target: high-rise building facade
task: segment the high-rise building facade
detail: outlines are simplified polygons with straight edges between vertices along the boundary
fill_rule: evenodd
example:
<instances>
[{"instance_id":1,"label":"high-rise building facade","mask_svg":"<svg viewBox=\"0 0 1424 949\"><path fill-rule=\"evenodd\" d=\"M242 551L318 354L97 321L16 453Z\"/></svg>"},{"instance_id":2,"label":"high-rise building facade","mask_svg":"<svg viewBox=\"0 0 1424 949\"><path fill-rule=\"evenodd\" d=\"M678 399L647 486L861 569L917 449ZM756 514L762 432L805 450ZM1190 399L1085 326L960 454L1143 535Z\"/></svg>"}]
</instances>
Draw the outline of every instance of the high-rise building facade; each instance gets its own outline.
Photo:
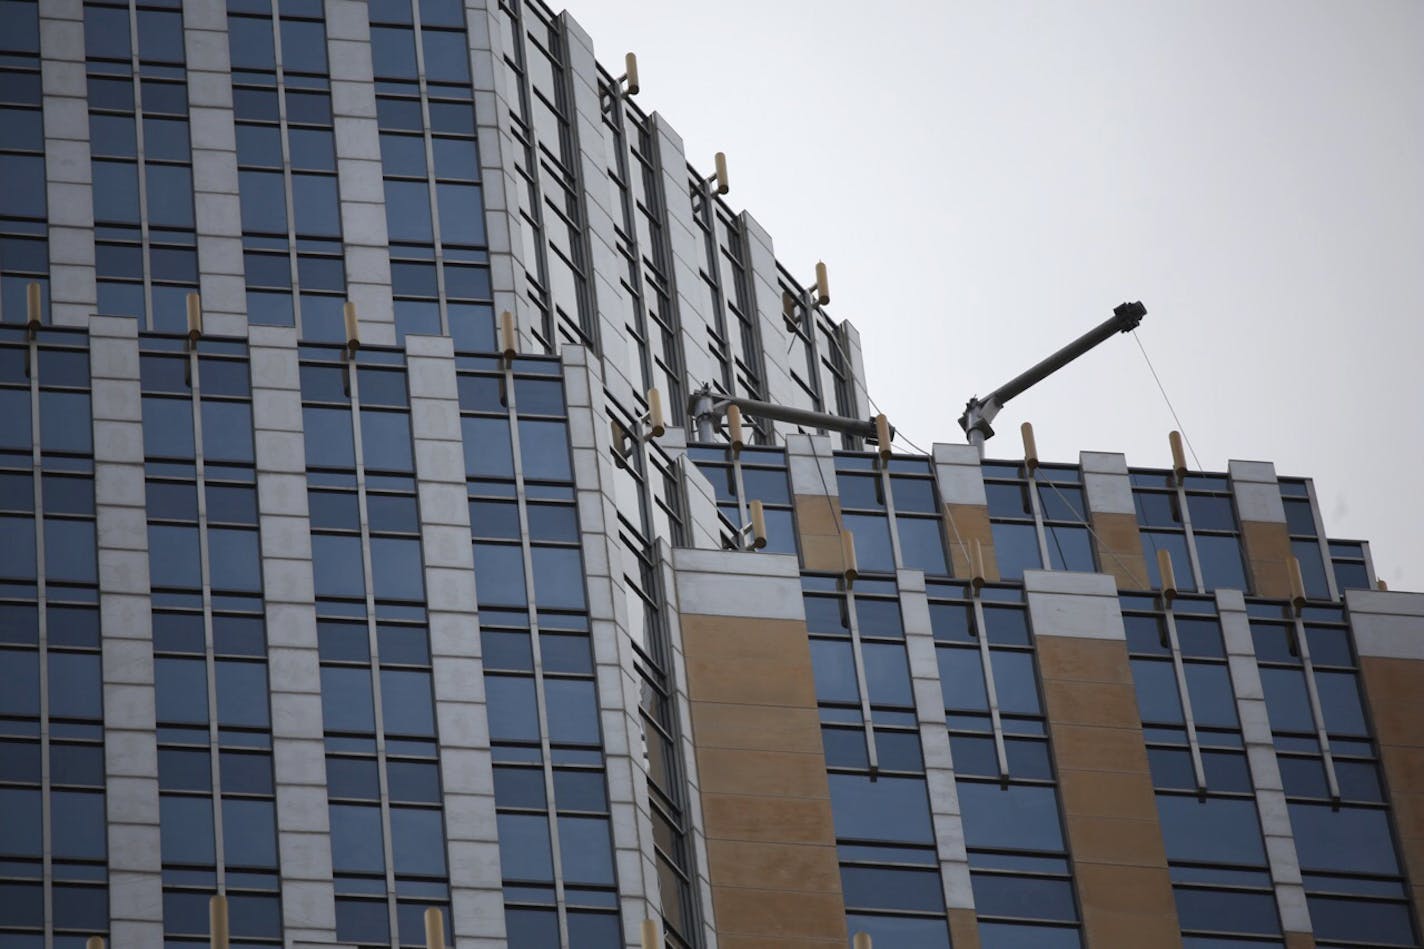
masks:
<instances>
[{"instance_id":1,"label":"high-rise building facade","mask_svg":"<svg viewBox=\"0 0 1424 949\"><path fill-rule=\"evenodd\" d=\"M0 0L0 949L77 949L98 934L115 949L208 946L210 896L226 896L234 947L424 946L424 911L436 906L457 949L639 947L647 919L671 947L844 946L858 932L889 948L1419 946L1424 892L1424 595L1378 590L1366 544L1327 536L1310 480L1280 476L1269 462L1232 462L1227 473L1129 467L1121 455L1085 451L1075 464L986 459L965 444L909 453L746 409L743 431L693 418L698 391L861 420L872 416L855 329L832 318L810 261L777 262L769 235L723 198L726 178L693 168L669 122L635 105L636 76L602 68L573 18L522 0Z\"/></svg>"}]
</instances>

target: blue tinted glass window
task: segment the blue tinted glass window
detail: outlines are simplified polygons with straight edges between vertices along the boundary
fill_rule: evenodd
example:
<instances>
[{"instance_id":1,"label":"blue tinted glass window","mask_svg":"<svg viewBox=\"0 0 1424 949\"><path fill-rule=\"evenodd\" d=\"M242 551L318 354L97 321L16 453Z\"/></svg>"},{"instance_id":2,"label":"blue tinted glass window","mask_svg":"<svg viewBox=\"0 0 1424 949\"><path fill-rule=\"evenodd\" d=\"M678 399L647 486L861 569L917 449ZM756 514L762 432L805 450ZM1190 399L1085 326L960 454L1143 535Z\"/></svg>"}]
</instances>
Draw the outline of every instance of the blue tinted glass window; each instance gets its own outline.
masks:
<instances>
[{"instance_id":1,"label":"blue tinted glass window","mask_svg":"<svg viewBox=\"0 0 1424 949\"><path fill-rule=\"evenodd\" d=\"M442 876L446 873L443 819L440 810L391 807L391 830L396 873Z\"/></svg>"},{"instance_id":2,"label":"blue tinted glass window","mask_svg":"<svg viewBox=\"0 0 1424 949\"><path fill-rule=\"evenodd\" d=\"M1038 714L1040 710L1034 666L1033 654L1025 652L996 650L992 653L991 661L998 700L1001 710L1010 714Z\"/></svg>"},{"instance_id":3,"label":"blue tinted glass window","mask_svg":"<svg viewBox=\"0 0 1424 949\"><path fill-rule=\"evenodd\" d=\"M481 604L524 606L527 602L525 588L523 555L519 547L512 545L476 543L474 547L474 561L478 598Z\"/></svg>"},{"instance_id":4,"label":"blue tinted glass window","mask_svg":"<svg viewBox=\"0 0 1424 949\"><path fill-rule=\"evenodd\" d=\"M535 479L572 480L570 464L566 422L519 420L519 433L521 454L526 477Z\"/></svg>"},{"instance_id":5,"label":"blue tinted glass window","mask_svg":"<svg viewBox=\"0 0 1424 949\"><path fill-rule=\"evenodd\" d=\"M1394 875L1400 872L1394 849L1387 811L1345 806L1334 810L1328 805L1289 803L1289 810L1302 869L1354 873L1373 873Z\"/></svg>"},{"instance_id":6,"label":"blue tinted glass window","mask_svg":"<svg viewBox=\"0 0 1424 949\"><path fill-rule=\"evenodd\" d=\"M899 843L932 843L934 838L925 783L919 778L880 777L876 782L863 775L831 773L829 779L836 836L840 839L879 841Z\"/></svg>"},{"instance_id":7,"label":"blue tinted glass window","mask_svg":"<svg viewBox=\"0 0 1424 949\"><path fill-rule=\"evenodd\" d=\"M204 433L204 447L205 459L210 461L248 463L254 460L251 409L249 403L203 399L201 408Z\"/></svg>"},{"instance_id":8,"label":"blue tinted glass window","mask_svg":"<svg viewBox=\"0 0 1424 949\"><path fill-rule=\"evenodd\" d=\"M1209 727L1237 728L1239 724L1236 712L1236 703L1228 669L1225 665L1188 662L1183 665L1196 724Z\"/></svg>"},{"instance_id":9,"label":"blue tinted glass window","mask_svg":"<svg viewBox=\"0 0 1424 949\"><path fill-rule=\"evenodd\" d=\"M192 229L194 225L193 190L191 171L186 165L163 165L145 164L148 222L154 226Z\"/></svg>"},{"instance_id":10,"label":"blue tinted glass window","mask_svg":"<svg viewBox=\"0 0 1424 949\"><path fill-rule=\"evenodd\" d=\"M93 653L73 653L50 651L48 655L49 678L48 676L50 714L56 718L102 719L102 688L98 655Z\"/></svg>"},{"instance_id":11,"label":"blue tinted glass window","mask_svg":"<svg viewBox=\"0 0 1424 949\"><path fill-rule=\"evenodd\" d=\"M39 789L0 787L0 805L7 819L0 822L0 855L41 857L43 847L42 836L43 828L41 794Z\"/></svg>"},{"instance_id":12,"label":"blue tinted glass window","mask_svg":"<svg viewBox=\"0 0 1424 949\"><path fill-rule=\"evenodd\" d=\"M1029 523L991 523L991 529L1000 577L1005 580L1021 580L1025 570L1042 568L1036 527Z\"/></svg>"},{"instance_id":13,"label":"blue tinted glass window","mask_svg":"<svg viewBox=\"0 0 1424 949\"><path fill-rule=\"evenodd\" d=\"M449 244L482 245L486 240L481 189L478 185L440 182L435 186L440 216L442 241Z\"/></svg>"},{"instance_id":14,"label":"blue tinted glass window","mask_svg":"<svg viewBox=\"0 0 1424 949\"><path fill-rule=\"evenodd\" d=\"M599 717L593 681L580 679L546 679L544 684L551 741L585 744L596 744L600 740Z\"/></svg>"},{"instance_id":15,"label":"blue tinted glass window","mask_svg":"<svg viewBox=\"0 0 1424 949\"><path fill-rule=\"evenodd\" d=\"M285 234L287 230L285 187L282 172L242 170L239 174L240 186L241 221L243 230L251 232Z\"/></svg>"},{"instance_id":16,"label":"blue tinted glass window","mask_svg":"<svg viewBox=\"0 0 1424 949\"><path fill-rule=\"evenodd\" d=\"M470 78L469 53L463 33L426 30L422 35L427 76L431 81L444 82L468 82Z\"/></svg>"},{"instance_id":17,"label":"blue tinted glass window","mask_svg":"<svg viewBox=\"0 0 1424 949\"><path fill-rule=\"evenodd\" d=\"M389 236L392 241L433 242L433 235L428 182L424 181L387 180L385 184L386 194L386 211Z\"/></svg>"},{"instance_id":18,"label":"blue tinted glass window","mask_svg":"<svg viewBox=\"0 0 1424 949\"><path fill-rule=\"evenodd\" d=\"M157 719L159 723L200 725L208 723L207 686L206 666L203 660L159 657L155 661Z\"/></svg>"},{"instance_id":19,"label":"blue tinted glass window","mask_svg":"<svg viewBox=\"0 0 1424 949\"><path fill-rule=\"evenodd\" d=\"M45 165L43 156L7 154L0 158L0 216L43 218L46 214ZM126 173L133 180L133 165L94 161L95 185L99 185L101 175L121 176ZM122 214L122 220L133 220L138 208L135 197L102 206L109 214ZM96 189L96 217L100 217L100 200Z\"/></svg>"},{"instance_id":20,"label":"blue tinted glass window","mask_svg":"<svg viewBox=\"0 0 1424 949\"><path fill-rule=\"evenodd\" d=\"M493 740L526 741L537 741L540 736L533 680L528 678L511 676L487 676L485 681L488 700L488 711L491 736Z\"/></svg>"},{"instance_id":21,"label":"blue tinted glass window","mask_svg":"<svg viewBox=\"0 0 1424 949\"><path fill-rule=\"evenodd\" d=\"M905 646L899 644L870 642L862 644L862 654L865 665L865 674L870 700L875 704L909 706L914 705Z\"/></svg>"},{"instance_id":22,"label":"blue tinted glass window","mask_svg":"<svg viewBox=\"0 0 1424 949\"><path fill-rule=\"evenodd\" d=\"M1081 572L1092 572L1096 569L1091 539L1087 528L1081 527L1047 525L1045 531L1052 569Z\"/></svg>"},{"instance_id":23,"label":"blue tinted glass window","mask_svg":"<svg viewBox=\"0 0 1424 949\"><path fill-rule=\"evenodd\" d=\"M918 569L932 575L947 575L949 571L946 564L941 528L938 519L903 517L898 516L896 520L904 565L907 569Z\"/></svg>"},{"instance_id":24,"label":"blue tinted glass window","mask_svg":"<svg viewBox=\"0 0 1424 949\"><path fill-rule=\"evenodd\" d=\"M473 476L513 477L513 460L508 421L500 418L465 417L461 419L467 473Z\"/></svg>"},{"instance_id":25,"label":"blue tinted glass window","mask_svg":"<svg viewBox=\"0 0 1424 949\"><path fill-rule=\"evenodd\" d=\"M45 520L46 562L46 575L50 581L95 582L97 569L94 522L86 520L67 520L49 518Z\"/></svg>"},{"instance_id":26,"label":"blue tinted glass window","mask_svg":"<svg viewBox=\"0 0 1424 949\"><path fill-rule=\"evenodd\" d=\"M92 427L89 395L85 393L49 391L40 391L41 442L45 452L58 451L86 453L92 451Z\"/></svg>"},{"instance_id":27,"label":"blue tinted glass window","mask_svg":"<svg viewBox=\"0 0 1424 949\"><path fill-rule=\"evenodd\" d=\"M1309 701L1303 670L1298 668L1280 668L1262 667L1260 671L1271 727L1276 732L1290 731L1315 732L1315 725Z\"/></svg>"},{"instance_id":28,"label":"blue tinted glass window","mask_svg":"<svg viewBox=\"0 0 1424 949\"><path fill-rule=\"evenodd\" d=\"M607 818L559 816L558 827L563 875L566 882L580 884L613 886L614 882L613 856Z\"/></svg>"},{"instance_id":29,"label":"blue tinted glass window","mask_svg":"<svg viewBox=\"0 0 1424 949\"><path fill-rule=\"evenodd\" d=\"M424 671L383 669L381 673L382 704L384 725L387 734L418 736L435 736L435 726L430 673Z\"/></svg>"},{"instance_id":30,"label":"blue tinted glass window","mask_svg":"<svg viewBox=\"0 0 1424 949\"><path fill-rule=\"evenodd\" d=\"M858 703L859 691L856 678L851 643L847 640L835 640L813 639L810 644L817 701L823 702Z\"/></svg>"},{"instance_id":31,"label":"blue tinted glass window","mask_svg":"<svg viewBox=\"0 0 1424 949\"><path fill-rule=\"evenodd\" d=\"M367 668L333 667L323 666L321 670L321 686L324 726L327 731L345 731L363 733L374 732L374 712L371 688L371 673Z\"/></svg>"},{"instance_id":32,"label":"blue tinted glass window","mask_svg":"<svg viewBox=\"0 0 1424 949\"><path fill-rule=\"evenodd\" d=\"M335 177L307 174L292 174L293 209L296 233L310 236L339 237L341 232L337 182Z\"/></svg>"},{"instance_id":33,"label":"blue tinted glass window","mask_svg":"<svg viewBox=\"0 0 1424 949\"><path fill-rule=\"evenodd\" d=\"M212 865L215 860L212 799L206 796L197 797L162 795L160 801L161 852L163 863Z\"/></svg>"},{"instance_id":34,"label":"blue tinted glass window","mask_svg":"<svg viewBox=\"0 0 1424 949\"><path fill-rule=\"evenodd\" d=\"M1179 588L1194 589L1195 585L1185 535L1177 533L1150 531L1143 530L1141 536L1149 578L1149 585L1153 588L1158 588L1162 585L1157 566L1157 551L1167 549L1171 558L1175 578Z\"/></svg>"},{"instance_id":35,"label":"blue tinted glass window","mask_svg":"<svg viewBox=\"0 0 1424 949\"><path fill-rule=\"evenodd\" d=\"M280 20L281 28L283 66L285 70L318 73L323 73L327 71L326 50L326 40L323 25L319 22L289 19L284 17Z\"/></svg>"},{"instance_id":36,"label":"blue tinted glass window","mask_svg":"<svg viewBox=\"0 0 1424 949\"><path fill-rule=\"evenodd\" d=\"M267 727L269 723L266 664L260 663L219 660L215 663L216 669L218 716L220 724L227 726Z\"/></svg>"},{"instance_id":37,"label":"blue tinted glass window","mask_svg":"<svg viewBox=\"0 0 1424 949\"><path fill-rule=\"evenodd\" d=\"M385 867L380 808L372 806L332 804L330 808L332 861L335 872L382 873Z\"/></svg>"},{"instance_id":38,"label":"blue tinted glass window","mask_svg":"<svg viewBox=\"0 0 1424 949\"><path fill-rule=\"evenodd\" d=\"M424 574L419 540L382 537L372 537L370 543L373 581L376 595L382 598L418 600L424 598Z\"/></svg>"},{"instance_id":39,"label":"blue tinted glass window","mask_svg":"<svg viewBox=\"0 0 1424 949\"><path fill-rule=\"evenodd\" d=\"M34 579L37 575L35 528L34 520L29 517L16 517L0 516L0 576L21 579Z\"/></svg>"},{"instance_id":40,"label":"blue tinted glass window","mask_svg":"<svg viewBox=\"0 0 1424 949\"><path fill-rule=\"evenodd\" d=\"M277 866L277 847L274 805L272 801L224 797L222 803L224 838L224 860L229 867L250 867L271 868Z\"/></svg>"},{"instance_id":41,"label":"blue tinted glass window","mask_svg":"<svg viewBox=\"0 0 1424 949\"><path fill-rule=\"evenodd\" d=\"M987 694L981 658L977 650L960 648L950 649L937 649L941 682L946 709L971 710L988 710Z\"/></svg>"},{"instance_id":42,"label":"blue tinted glass window","mask_svg":"<svg viewBox=\"0 0 1424 949\"><path fill-rule=\"evenodd\" d=\"M880 515L868 515L846 514L843 518L844 526L853 535L858 568L863 571L892 572L895 568L893 552L890 540L887 517Z\"/></svg>"},{"instance_id":43,"label":"blue tinted glass window","mask_svg":"<svg viewBox=\"0 0 1424 949\"><path fill-rule=\"evenodd\" d=\"M1195 797L1158 794L1157 804L1168 859L1244 865L1264 865L1266 857L1254 799L1216 798L1199 799Z\"/></svg>"},{"instance_id":44,"label":"blue tinted glass window","mask_svg":"<svg viewBox=\"0 0 1424 949\"><path fill-rule=\"evenodd\" d=\"M1205 586L1208 591L1221 588L1241 590L1248 589L1241 553L1240 544L1236 537L1224 535L1196 534L1195 539Z\"/></svg>"},{"instance_id":45,"label":"blue tinted glass window","mask_svg":"<svg viewBox=\"0 0 1424 949\"><path fill-rule=\"evenodd\" d=\"M575 547L549 547L536 545L531 548L531 557L536 589L536 601L540 607L547 608L582 609L585 605L584 580L579 549Z\"/></svg>"},{"instance_id":46,"label":"blue tinted glass window","mask_svg":"<svg viewBox=\"0 0 1424 949\"><path fill-rule=\"evenodd\" d=\"M541 815L509 814L500 813L497 818L500 850L501 871L505 880L520 880L542 882L553 880L553 869L547 816Z\"/></svg>"},{"instance_id":47,"label":"blue tinted glass window","mask_svg":"<svg viewBox=\"0 0 1424 949\"><path fill-rule=\"evenodd\" d=\"M362 596L365 592L360 536L313 534L312 539L314 579L317 594L327 596Z\"/></svg>"},{"instance_id":48,"label":"blue tinted glass window","mask_svg":"<svg viewBox=\"0 0 1424 949\"><path fill-rule=\"evenodd\" d=\"M958 786L967 845L972 848L1060 851L1064 848L1055 791L1052 787L1025 785L1010 785L1004 788L996 784L976 782L960 782Z\"/></svg>"}]
</instances>

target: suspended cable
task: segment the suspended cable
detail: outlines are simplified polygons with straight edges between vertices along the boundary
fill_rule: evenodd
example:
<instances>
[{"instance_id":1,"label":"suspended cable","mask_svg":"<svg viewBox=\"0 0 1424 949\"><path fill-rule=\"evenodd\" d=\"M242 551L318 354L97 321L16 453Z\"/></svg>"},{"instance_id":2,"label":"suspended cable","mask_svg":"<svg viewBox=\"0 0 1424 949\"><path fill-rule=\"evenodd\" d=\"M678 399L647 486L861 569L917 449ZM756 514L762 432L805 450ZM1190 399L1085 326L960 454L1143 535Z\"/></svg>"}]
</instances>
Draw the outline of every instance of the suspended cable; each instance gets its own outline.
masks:
<instances>
[{"instance_id":1,"label":"suspended cable","mask_svg":"<svg viewBox=\"0 0 1424 949\"><path fill-rule=\"evenodd\" d=\"M1134 330L1131 334L1136 342L1159 389L1179 431L1181 432L1198 470L1205 470L1202 465L1188 434L1178 415L1168 394L1137 332Z\"/></svg>"}]
</instances>

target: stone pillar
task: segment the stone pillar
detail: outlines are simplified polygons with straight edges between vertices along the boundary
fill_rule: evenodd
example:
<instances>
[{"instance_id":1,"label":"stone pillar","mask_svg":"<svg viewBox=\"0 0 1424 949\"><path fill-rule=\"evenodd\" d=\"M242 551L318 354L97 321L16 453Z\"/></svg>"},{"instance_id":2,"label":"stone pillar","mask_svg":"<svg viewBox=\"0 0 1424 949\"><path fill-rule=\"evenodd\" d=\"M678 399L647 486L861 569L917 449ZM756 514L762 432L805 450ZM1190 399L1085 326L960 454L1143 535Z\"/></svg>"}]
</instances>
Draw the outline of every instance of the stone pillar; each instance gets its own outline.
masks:
<instances>
[{"instance_id":1,"label":"stone pillar","mask_svg":"<svg viewBox=\"0 0 1424 949\"><path fill-rule=\"evenodd\" d=\"M1237 591L1221 590L1216 593L1217 606L1259 814L1282 926L1290 945L1314 946L1314 937L1272 733L1243 594Z\"/></svg>"},{"instance_id":2,"label":"stone pillar","mask_svg":"<svg viewBox=\"0 0 1424 949\"><path fill-rule=\"evenodd\" d=\"M48 214L50 323L57 326L86 327L97 306L91 154L88 117L83 6L80 0L39 0L39 12L43 119L45 140L46 204Z\"/></svg>"},{"instance_id":3,"label":"stone pillar","mask_svg":"<svg viewBox=\"0 0 1424 949\"><path fill-rule=\"evenodd\" d=\"M434 694L450 877L452 930L458 945L494 949L504 946L505 932L494 784L482 660L466 480L453 345L448 337L409 336L405 340L416 468Z\"/></svg>"},{"instance_id":4,"label":"stone pillar","mask_svg":"<svg viewBox=\"0 0 1424 949\"><path fill-rule=\"evenodd\" d=\"M1055 768L1058 776L1064 823L1081 907L1085 942L1090 946L1180 946L1182 942L1126 644L1126 636L1114 581L1106 575L1026 570L1025 589L1035 640Z\"/></svg>"},{"instance_id":5,"label":"stone pillar","mask_svg":"<svg viewBox=\"0 0 1424 949\"><path fill-rule=\"evenodd\" d=\"M205 331L218 336L243 336L247 334L246 292L229 45L226 10L223 0L183 0L183 13L191 137L195 219Z\"/></svg>"},{"instance_id":6,"label":"stone pillar","mask_svg":"<svg viewBox=\"0 0 1424 949\"><path fill-rule=\"evenodd\" d=\"M722 946L789 945L843 949L848 943L833 820L797 562L793 557L760 553L679 549L672 553L701 790L711 888Z\"/></svg>"},{"instance_id":7,"label":"stone pillar","mask_svg":"<svg viewBox=\"0 0 1424 949\"><path fill-rule=\"evenodd\" d=\"M317 942L334 940L336 928L314 583L296 330L289 327L252 326L249 334L253 419L272 714L272 735L284 930L287 937Z\"/></svg>"},{"instance_id":8,"label":"stone pillar","mask_svg":"<svg viewBox=\"0 0 1424 949\"><path fill-rule=\"evenodd\" d=\"M997 581L999 575L978 449L972 446L937 443L932 446L932 459L944 512L945 527L954 577L967 577L972 574L971 561L973 546L976 541L981 545L986 580Z\"/></svg>"},{"instance_id":9,"label":"stone pillar","mask_svg":"<svg viewBox=\"0 0 1424 949\"><path fill-rule=\"evenodd\" d=\"M1080 459L1085 495L1094 536L1094 544L1100 569L1114 577L1119 590L1146 590L1151 588L1138 525L1125 456L1113 453L1081 452Z\"/></svg>"},{"instance_id":10,"label":"stone pillar","mask_svg":"<svg viewBox=\"0 0 1424 949\"><path fill-rule=\"evenodd\" d=\"M1424 733L1419 726L1424 719L1424 594L1414 593L1348 590L1345 594L1361 670L1361 684L1374 726L1403 862L1415 911L1416 926L1424 917Z\"/></svg>"},{"instance_id":11,"label":"stone pillar","mask_svg":"<svg viewBox=\"0 0 1424 949\"><path fill-rule=\"evenodd\" d=\"M1291 548L1285 513L1274 465L1268 462L1230 461L1229 473L1241 528L1249 578L1255 595L1281 599L1290 598L1292 590L1289 569Z\"/></svg>"},{"instance_id":12,"label":"stone pillar","mask_svg":"<svg viewBox=\"0 0 1424 949\"><path fill-rule=\"evenodd\" d=\"M101 622L106 794L109 870L110 939L113 949L143 949L163 943L163 918L155 687L137 322L129 318L94 318L90 322L90 352L93 405L95 483Z\"/></svg>"}]
</instances>

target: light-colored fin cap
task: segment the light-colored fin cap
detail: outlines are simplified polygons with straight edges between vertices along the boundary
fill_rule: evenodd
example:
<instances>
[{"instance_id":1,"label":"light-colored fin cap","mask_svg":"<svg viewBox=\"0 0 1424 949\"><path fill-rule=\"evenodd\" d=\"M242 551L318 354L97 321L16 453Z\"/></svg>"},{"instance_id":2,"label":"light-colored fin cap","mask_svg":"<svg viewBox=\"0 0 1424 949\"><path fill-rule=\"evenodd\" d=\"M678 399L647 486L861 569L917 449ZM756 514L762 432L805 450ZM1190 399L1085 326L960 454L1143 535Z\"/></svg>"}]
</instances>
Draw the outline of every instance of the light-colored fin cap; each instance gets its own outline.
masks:
<instances>
[{"instance_id":1,"label":"light-colored fin cap","mask_svg":"<svg viewBox=\"0 0 1424 949\"><path fill-rule=\"evenodd\" d=\"M29 282L26 289L27 305L27 324L31 327L38 327L42 324L41 311L41 285L37 282Z\"/></svg>"},{"instance_id":2,"label":"light-colored fin cap","mask_svg":"<svg viewBox=\"0 0 1424 949\"><path fill-rule=\"evenodd\" d=\"M842 530L841 536L844 577L849 582L853 582L858 576L858 566L855 549L854 536L849 530Z\"/></svg>"},{"instance_id":3,"label":"light-colored fin cap","mask_svg":"<svg viewBox=\"0 0 1424 949\"><path fill-rule=\"evenodd\" d=\"M633 51L625 54L625 68L626 94L630 96L637 95L640 91L640 86L637 56Z\"/></svg>"},{"instance_id":4,"label":"light-colored fin cap","mask_svg":"<svg viewBox=\"0 0 1424 949\"><path fill-rule=\"evenodd\" d=\"M105 949L105 943L103 938L99 936L92 936L86 942L86 949Z\"/></svg>"},{"instance_id":5,"label":"light-colored fin cap","mask_svg":"<svg viewBox=\"0 0 1424 949\"><path fill-rule=\"evenodd\" d=\"M425 935L426 949L445 949L444 924L442 911L435 907L429 907L424 914Z\"/></svg>"},{"instance_id":6,"label":"light-colored fin cap","mask_svg":"<svg viewBox=\"0 0 1424 949\"><path fill-rule=\"evenodd\" d=\"M210 899L210 917L211 949L229 949L229 935L228 908L225 896L221 894L215 894Z\"/></svg>"},{"instance_id":7,"label":"light-colored fin cap","mask_svg":"<svg viewBox=\"0 0 1424 949\"><path fill-rule=\"evenodd\" d=\"M869 934L862 932L858 932L854 935L853 944L853 949L873 949L872 942L872 938Z\"/></svg>"},{"instance_id":8,"label":"light-colored fin cap","mask_svg":"<svg viewBox=\"0 0 1424 949\"><path fill-rule=\"evenodd\" d=\"M1179 478L1185 475L1188 470L1181 433L1174 430L1169 433L1169 443L1172 457L1174 474Z\"/></svg>"},{"instance_id":9,"label":"light-colored fin cap","mask_svg":"<svg viewBox=\"0 0 1424 949\"><path fill-rule=\"evenodd\" d=\"M662 949L662 937L659 925L655 920L645 919L641 925L641 949Z\"/></svg>"},{"instance_id":10,"label":"light-colored fin cap","mask_svg":"<svg viewBox=\"0 0 1424 949\"><path fill-rule=\"evenodd\" d=\"M1165 549L1158 549L1157 554L1157 563L1160 580L1160 588L1163 597L1168 603L1177 596L1178 591L1173 562L1169 551Z\"/></svg>"},{"instance_id":11,"label":"light-colored fin cap","mask_svg":"<svg viewBox=\"0 0 1424 949\"><path fill-rule=\"evenodd\" d=\"M742 414L739 406L732 404L727 406L726 417L729 441L734 455L740 454L745 442Z\"/></svg>"},{"instance_id":12,"label":"light-colored fin cap","mask_svg":"<svg viewBox=\"0 0 1424 949\"><path fill-rule=\"evenodd\" d=\"M360 336L359 321L356 306L353 302L348 301L343 306L347 346L348 350L354 353L360 346Z\"/></svg>"},{"instance_id":13,"label":"light-colored fin cap","mask_svg":"<svg viewBox=\"0 0 1424 949\"><path fill-rule=\"evenodd\" d=\"M893 452L892 440L890 428L886 415L882 413L875 417L875 423L879 455L882 461L888 461Z\"/></svg>"},{"instance_id":14,"label":"light-colored fin cap","mask_svg":"<svg viewBox=\"0 0 1424 949\"><path fill-rule=\"evenodd\" d=\"M661 394L659 389L655 387L648 389L647 398L649 409L649 433L651 437L656 438L662 437L665 433L666 427Z\"/></svg>"},{"instance_id":15,"label":"light-colored fin cap","mask_svg":"<svg viewBox=\"0 0 1424 949\"><path fill-rule=\"evenodd\" d=\"M1293 606L1298 610L1306 606L1307 598L1300 566L1298 559L1293 556L1287 556L1287 567L1291 591L1291 598Z\"/></svg>"},{"instance_id":16,"label":"light-colored fin cap","mask_svg":"<svg viewBox=\"0 0 1424 949\"><path fill-rule=\"evenodd\" d=\"M751 521L752 547L757 550L763 549L767 545L768 539L763 501L757 500L751 500L749 507Z\"/></svg>"},{"instance_id":17,"label":"light-colored fin cap","mask_svg":"<svg viewBox=\"0 0 1424 949\"><path fill-rule=\"evenodd\" d=\"M190 342L195 342L203 335L203 317L200 297L198 293L188 293L186 299L188 335Z\"/></svg>"},{"instance_id":18,"label":"light-colored fin cap","mask_svg":"<svg viewBox=\"0 0 1424 949\"><path fill-rule=\"evenodd\" d=\"M500 314L500 341L503 357L507 360L513 360L518 353L518 343L513 314L506 310Z\"/></svg>"},{"instance_id":19,"label":"light-colored fin cap","mask_svg":"<svg viewBox=\"0 0 1424 949\"><path fill-rule=\"evenodd\" d=\"M830 298L827 267L824 261L818 261L815 267L817 300L818 305L825 306L830 303Z\"/></svg>"},{"instance_id":20,"label":"light-colored fin cap","mask_svg":"<svg viewBox=\"0 0 1424 949\"><path fill-rule=\"evenodd\" d=\"M971 584L975 590L982 588L986 581L984 556L981 541L975 538L970 549Z\"/></svg>"},{"instance_id":21,"label":"light-colored fin cap","mask_svg":"<svg viewBox=\"0 0 1424 949\"><path fill-rule=\"evenodd\" d=\"M729 180L725 153L718 151L714 157L716 193L723 196L729 193Z\"/></svg>"},{"instance_id":22,"label":"light-colored fin cap","mask_svg":"<svg viewBox=\"0 0 1424 949\"><path fill-rule=\"evenodd\" d=\"M1031 472L1039 466L1039 459L1033 427L1031 422L1025 421L1021 426L1021 432L1024 450L1024 462Z\"/></svg>"}]
</instances>

